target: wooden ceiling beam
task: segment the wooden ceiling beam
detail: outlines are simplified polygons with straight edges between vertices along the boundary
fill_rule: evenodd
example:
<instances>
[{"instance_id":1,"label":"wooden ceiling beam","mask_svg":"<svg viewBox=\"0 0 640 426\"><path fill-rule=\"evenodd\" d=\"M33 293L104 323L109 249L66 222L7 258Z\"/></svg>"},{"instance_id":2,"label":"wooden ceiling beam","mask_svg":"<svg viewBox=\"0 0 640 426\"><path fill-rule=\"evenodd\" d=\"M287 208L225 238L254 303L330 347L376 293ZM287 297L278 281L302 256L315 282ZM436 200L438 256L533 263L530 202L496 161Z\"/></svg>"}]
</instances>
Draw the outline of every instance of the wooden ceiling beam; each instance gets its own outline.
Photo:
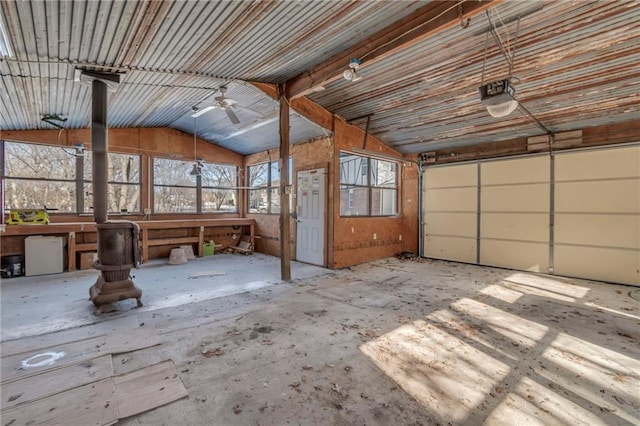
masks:
<instances>
[{"instance_id":1,"label":"wooden ceiling beam","mask_svg":"<svg viewBox=\"0 0 640 426\"><path fill-rule=\"evenodd\" d=\"M317 91L322 86L340 78L352 58L359 58L363 68L400 50L408 47L430 36L460 23L465 20L494 6L504 0L466 0L461 3L462 15L458 6L459 1L433 1L400 20L372 35L359 44L335 55L326 61L303 73L287 81L286 86L287 98L291 99Z\"/></svg>"}]
</instances>

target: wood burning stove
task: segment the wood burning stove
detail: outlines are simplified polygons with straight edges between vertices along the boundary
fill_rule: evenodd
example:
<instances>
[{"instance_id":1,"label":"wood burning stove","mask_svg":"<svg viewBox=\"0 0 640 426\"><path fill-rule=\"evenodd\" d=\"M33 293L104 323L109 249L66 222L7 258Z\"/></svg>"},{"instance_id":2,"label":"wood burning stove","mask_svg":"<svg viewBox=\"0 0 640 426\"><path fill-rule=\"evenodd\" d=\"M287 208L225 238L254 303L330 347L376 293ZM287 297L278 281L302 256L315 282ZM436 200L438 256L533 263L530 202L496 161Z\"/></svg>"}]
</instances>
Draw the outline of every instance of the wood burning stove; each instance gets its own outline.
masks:
<instances>
[{"instance_id":1,"label":"wood burning stove","mask_svg":"<svg viewBox=\"0 0 640 426\"><path fill-rule=\"evenodd\" d=\"M105 305L121 300L136 298L138 307L143 306L141 299L142 292L133 282L130 277L131 268L137 268L140 262L141 254L139 242L139 227L135 222L127 221L109 221L97 225L98 241L98 259L94 263L94 268L100 270L101 274L94 285L90 289L90 297L95 306L102 312Z\"/></svg>"}]
</instances>

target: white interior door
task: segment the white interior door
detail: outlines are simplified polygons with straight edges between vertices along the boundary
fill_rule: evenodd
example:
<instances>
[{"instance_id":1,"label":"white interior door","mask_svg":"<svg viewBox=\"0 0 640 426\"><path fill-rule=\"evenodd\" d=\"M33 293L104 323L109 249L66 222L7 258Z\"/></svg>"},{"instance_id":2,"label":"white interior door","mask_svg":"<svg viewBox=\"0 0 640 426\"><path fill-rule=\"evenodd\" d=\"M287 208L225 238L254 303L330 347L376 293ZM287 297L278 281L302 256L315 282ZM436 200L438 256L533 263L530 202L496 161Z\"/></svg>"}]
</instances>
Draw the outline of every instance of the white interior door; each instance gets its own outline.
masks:
<instances>
[{"instance_id":1,"label":"white interior door","mask_svg":"<svg viewBox=\"0 0 640 426\"><path fill-rule=\"evenodd\" d=\"M300 171L297 176L297 227L296 250L296 260L321 266L325 265L325 175L325 170L321 168L312 170Z\"/></svg>"}]
</instances>

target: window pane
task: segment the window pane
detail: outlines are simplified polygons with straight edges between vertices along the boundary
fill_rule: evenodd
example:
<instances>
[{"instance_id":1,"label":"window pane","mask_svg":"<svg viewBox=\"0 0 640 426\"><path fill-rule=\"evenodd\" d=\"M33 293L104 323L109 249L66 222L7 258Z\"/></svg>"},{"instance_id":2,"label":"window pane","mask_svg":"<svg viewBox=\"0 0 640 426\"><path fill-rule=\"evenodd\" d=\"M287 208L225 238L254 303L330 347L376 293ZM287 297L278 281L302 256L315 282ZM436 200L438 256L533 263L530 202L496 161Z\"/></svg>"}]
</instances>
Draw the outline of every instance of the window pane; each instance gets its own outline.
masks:
<instances>
[{"instance_id":1,"label":"window pane","mask_svg":"<svg viewBox=\"0 0 640 426\"><path fill-rule=\"evenodd\" d=\"M397 214L397 190L393 189L372 188L371 203L371 216L380 216L393 215Z\"/></svg>"},{"instance_id":2,"label":"window pane","mask_svg":"<svg viewBox=\"0 0 640 426\"><path fill-rule=\"evenodd\" d=\"M396 187L397 184L396 163L387 161L380 160L370 159L372 176L371 177L372 186Z\"/></svg>"},{"instance_id":3,"label":"window pane","mask_svg":"<svg viewBox=\"0 0 640 426\"><path fill-rule=\"evenodd\" d=\"M129 183L138 183L140 174L140 157L123 154L110 153L108 156L108 180L112 182Z\"/></svg>"},{"instance_id":4,"label":"window pane","mask_svg":"<svg viewBox=\"0 0 640 426\"><path fill-rule=\"evenodd\" d=\"M76 211L75 182L55 181L42 181L11 179L4 179L5 201L5 208L10 209L28 208L27 209L48 207L64 213Z\"/></svg>"},{"instance_id":5,"label":"window pane","mask_svg":"<svg viewBox=\"0 0 640 426\"><path fill-rule=\"evenodd\" d=\"M9 177L20 177L44 179L75 180L76 170L76 158L73 154L76 150L68 147L69 153L60 147L49 146L21 143L5 142L5 174Z\"/></svg>"},{"instance_id":6,"label":"window pane","mask_svg":"<svg viewBox=\"0 0 640 426\"><path fill-rule=\"evenodd\" d=\"M251 187L264 187L268 186L268 163L251 166L248 167L248 175L249 173L248 186Z\"/></svg>"},{"instance_id":7,"label":"window pane","mask_svg":"<svg viewBox=\"0 0 640 426\"><path fill-rule=\"evenodd\" d=\"M225 165L209 163L204 163L201 171L202 181L202 185L205 187L237 187L237 166Z\"/></svg>"},{"instance_id":8,"label":"window pane","mask_svg":"<svg viewBox=\"0 0 640 426\"><path fill-rule=\"evenodd\" d=\"M140 156L135 155L112 153L108 153L108 181L112 182L127 183L140 183ZM84 156L84 180L92 180L92 155L91 151L85 151Z\"/></svg>"},{"instance_id":9,"label":"window pane","mask_svg":"<svg viewBox=\"0 0 640 426\"><path fill-rule=\"evenodd\" d=\"M108 213L117 213L125 211L130 213L132 212L136 213L141 211L140 204L140 186L136 184L126 185L128 184L108 184ZM93 212L93 183L84 182L84 208L85 212Z\"/></svg>"},{"instance_id":10,"label":"window pane","mask_svg":"<svg viewBox=\"0 0 640 426\"><path fill-rule=\"evenodd\" d=\"M154 184L159 185L189 186L196 187L196 176L189 175L193 167L193 162L177 160L155 158L153 162L154 166Z\"/></svg>"},{"instance_id":11,"label":"window pane","mask_svg":"<svg viewBox=\"0 0 640 426\"><path fill-rule=\"evenodd\" d=\"M268 207L267 189L259 189L255 190L249 190L249 213L267 213Z\"/></svg>"},{"instance_id":12,"label":"window pane","mask_svg":"<svg viewBox=\"0 0 640 426\"><path fill-rule=\"evenodd\" d=\"M156 186L154 189L154 213L172 213L195 212L197 211L196 204L196 188L166 187L160 187Z\"/></svg>"},{"instance_id":13,"label":"window pane","mask_svg":"<svg viewBox=\"0 0 640 426\"><path fill-rule=\"evenodd\" d=\"M367 178L367 158L346 153L340 153L340 184L359 185L368 185Z\"/></svg>"},{"instance_id":14,"label":"window pane","mask_svg":"<svg viewBox=\"0 0 640 426\"><path fill-rule=\"evenodd\" d=\"M202 201L203 203L202 212L237 212L237 191L228 189L216 189L202 188Z\"/></svg>"},{"instance_id":15,"label":"window pane","mask_svg":"<svg viewBox=\"0 0 640 426\"><path fill-rule=\"evenodd\" d=\"M271 173L269 186L279 186L280 184L280 178L279 161L274 161L268 164L270 164Z\"/></svg>"},{"instance_id":16,"label":"window pane","mask_svg":"<svg viewBox=\"0 0 640 426\"><path fill-rule=\"evenodd\" d=\"M109 194L108 195L109 212L120 212L124 211L129 212L140 212L140 194L138 185L118 184L109 184L108 187Z\"/></svg>"},{"instance_id":17,"label":"window pane","mask_svg":"<svg viewBox=\"0 0 640 426\"><path fill-rule=\"evenodd\" d=\"M340 216L368 216L368 205L369 201L368 197L369 191L367 187L354 187L343 185L341 185L340 192Z\"/></svg>"},{"instance_id":18,"label":"window pane","mask_svg":"<svg viewBox=\"0 0 640 426\"><path fill-rule=\"evenodd\" d=\"M281 205L280 200L280 192L279 188L272 188L271 190L270 188L271 204L270 213L277 214L275 213L280 213L281 209L280 207Z\"/></svg>"}]
</instances>

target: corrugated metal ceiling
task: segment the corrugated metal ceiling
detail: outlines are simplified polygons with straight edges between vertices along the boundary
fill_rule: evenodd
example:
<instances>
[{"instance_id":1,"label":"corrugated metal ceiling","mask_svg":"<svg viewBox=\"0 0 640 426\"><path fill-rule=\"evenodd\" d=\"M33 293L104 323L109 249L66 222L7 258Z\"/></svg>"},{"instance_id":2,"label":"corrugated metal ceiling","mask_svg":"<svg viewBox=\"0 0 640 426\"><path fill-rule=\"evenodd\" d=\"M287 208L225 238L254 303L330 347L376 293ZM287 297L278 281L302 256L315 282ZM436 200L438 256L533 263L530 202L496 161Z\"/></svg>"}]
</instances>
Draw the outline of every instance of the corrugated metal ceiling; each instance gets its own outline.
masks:
<instances>
[{"instance_id":1,"label":"corrugated metal ceiling","mask_svg":"<svg viewBox=\"0 0 640 426\"><path fill-rule=\"evenodd\" d=\"M89 126L90 88L73 80L76 66L126 72L123 82L110 97L109 123L111 127L174 127L189 133L194 132L190 106L212 100L221 84L230 87L227 96L239 103L235 110L242 123L234 126L219 109L197 118L197 135L244 154L278 146L277 103L243 80L279 83L294 77L341 52L431 2L425 1L70 1L1 1L0 11L16 55L13 60L0 60L0 96L3 106L0 122L1 129L28 129L49 128L39 119L48 113L68 117L67 128L80 128ZM517 23L509 18L521 15L513 74L518 99L550 130L561 131L640 118L640 3L630 0L590 2L532 1L504 1L489 11L494 20L508 23L500 30L504 43L513 44ZM541 134L541 130L526 116L515 112L503 120L490 117L480 102L477 89L480 84L488 18L483 14L474 17L467 28L455 25L370 65L364 61L360 81L350 83L342 79L325 85L326 90L309 95L315 102L365 128L365 116L371 114L370 132L404 154ZM507 64L491 37L487 54L485 82L507 76ZM292 142L324 135L326 131L291 112Z\"/></svg>"},{"instance_id":2,"label":"corrugated metal ceiling","mask_svg":"<svg viewBox=\"0 0 640 426\"><path fill-rule=\"evenodd\" d=\"M640 3L627 1L592 2L544 1L512 1L499 4L489 12L495 22L509 22L499 30L503 43L512 45L517 31L517 40L513 79L519 101L549 129L555 132L640 118ZM403 153L416 153L445 148L543 134L527 115L516 112L502 119L492 118L479 100L478 87L481 81L486 35L490 24L486 15L482 14L472 19L468 27L455 26L361 70L362 79L356 82L340 80L326 86L326 90L309 95L313 100L363 127L367 116L371 114L369 131ZM485 82L501 79L508 76L508 64L491 36L487 51ZM519 27L517 21L509 18L521 16Z\"/></svg>"}]
</instances>

